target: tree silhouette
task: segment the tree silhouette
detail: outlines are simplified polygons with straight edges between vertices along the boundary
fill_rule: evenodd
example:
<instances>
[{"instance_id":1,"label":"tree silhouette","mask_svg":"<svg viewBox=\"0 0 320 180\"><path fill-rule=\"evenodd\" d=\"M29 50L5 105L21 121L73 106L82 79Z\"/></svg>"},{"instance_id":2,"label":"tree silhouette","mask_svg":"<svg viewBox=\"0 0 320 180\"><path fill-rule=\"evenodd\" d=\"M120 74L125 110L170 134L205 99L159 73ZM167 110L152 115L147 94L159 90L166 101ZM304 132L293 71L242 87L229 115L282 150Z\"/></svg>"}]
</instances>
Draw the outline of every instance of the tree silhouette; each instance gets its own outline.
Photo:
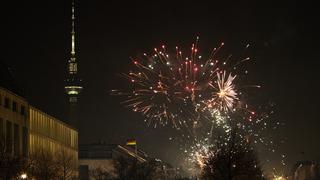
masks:
<instances>
[{"instance_id":1,"label":"tree silhouette","mask_svg":"<svg viewBox=\"0 0 320 180\"><path fill-rule=\"evenodd\" d=\"M7 180L12 179L16 177L22 173L25 170L26 166L26 158L19 156L12 155L12 153L7 151L7 150L6 146L12 144L12 142L7 142L7 144L5 144L5 141L3 135L0 139L0 179L4 179Z\"/></svg>"},{"instance_id":2,"label":"tree silhouette","mask_svg":"<svg viewBox=\"0 0 320 180\"><path fill-rule=\"evenodd\" d=\"M55 158L57 169L59 173L58 174L60 180L69 180L75 177L75 170L77 169L77 165L75 163L75 158L77 157L74 157L65 150L61 150L59 151L58 151Z\"/></svg>"},{"instance_id":3,"label":"tree silhouette","mask_svg":"<svg viewBox=\"0 0 320 180\"><path fill-rule=\"evenodd\" d=\"M74 178L76 174L75 173L76 169L75 158L65 150L60 150L58 151L54 154L51 152L45 149L39 149L34 153L30 154L28 160L28 174L32 177L36 179L51 180L55 179L64 180L70 180Z\"/></svg>"},{"instance_id":4,"label":"tree silhouette","mask_svg":"<svg viewBox=\"0 0 320 180\"><path fill-rule=\"evenodd\" d=\"M40 149L36 151L37 153L30 154L29 157L29 163L28 174L36 179L40 179L47 180L55 179L58 175L58 168L55 157L48 151L47 151L43 149Z\"/></svg>"},{"instance_id":5,"label":"tree silhouette","mask_svg":"<svg viewBox=\"0 0 320 180\"><path fill-rule=\"evenodd\" d=\"M89 173L90 177L91 178L95 180L111 180L116 178L114 177L113 173L109 172L101 167L98 167L94 169L91 169Z\"/></svg>"},{"instance_id":6,"label":"tree silhouette","mask_svg":"<svg viewBox=\"0 0 320 180\"><path fill-rule=\"evenodd\" d=\"M229 133L225 133L223 136L219 135L219 138L215 142L215 146L210 150L209 157L205 160L205 164L202 173L202 179L227 180L261 180L265 179L262 172L256 153L253 148L249 142L244 140L241 134L239 129L233 127Z\"/></svg>"},{"instance_id":7,"label":"tree silhouette","mask_svg":"<svg viewBox=\"0 0 320 180\"><path fill-rule=\"evenodd\" d=\"M129 180L150 180L165 179L165 173L162 164L162 162L155 160L151 160L143 162L140 162L135 159L125 158L121 157L115 160L115 173L118 177L114 179Z\"/></svg>"}]
</instances>

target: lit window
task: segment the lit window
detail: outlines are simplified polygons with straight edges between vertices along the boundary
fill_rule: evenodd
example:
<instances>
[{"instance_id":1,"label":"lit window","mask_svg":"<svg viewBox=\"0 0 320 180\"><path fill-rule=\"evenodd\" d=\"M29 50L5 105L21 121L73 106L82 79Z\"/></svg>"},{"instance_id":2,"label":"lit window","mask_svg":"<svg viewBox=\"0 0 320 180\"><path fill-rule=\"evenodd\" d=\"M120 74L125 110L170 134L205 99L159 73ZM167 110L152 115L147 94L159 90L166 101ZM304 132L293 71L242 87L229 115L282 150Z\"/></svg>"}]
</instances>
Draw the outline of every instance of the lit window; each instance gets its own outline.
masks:
<instances>
[{"instance_id":1,"label":"lit window","mask_svg":"<svg viewBox=\"0 0 320 180\"><path fill-rule=\"evenodd\" d=\"M73 103L77 102L77 97L70 97L69 100L69 102Z\"/></svg>"},{"instance_id":2,"label":"lit window","mask_svg":"<svg viewBox=\"0 0 320 180\"><path fill-rule=\"evenodd\" d=\"M69 63L69 71L70 73L74 73L77 72L77 64L75 63Z\"/></svg>"}]
</instances>

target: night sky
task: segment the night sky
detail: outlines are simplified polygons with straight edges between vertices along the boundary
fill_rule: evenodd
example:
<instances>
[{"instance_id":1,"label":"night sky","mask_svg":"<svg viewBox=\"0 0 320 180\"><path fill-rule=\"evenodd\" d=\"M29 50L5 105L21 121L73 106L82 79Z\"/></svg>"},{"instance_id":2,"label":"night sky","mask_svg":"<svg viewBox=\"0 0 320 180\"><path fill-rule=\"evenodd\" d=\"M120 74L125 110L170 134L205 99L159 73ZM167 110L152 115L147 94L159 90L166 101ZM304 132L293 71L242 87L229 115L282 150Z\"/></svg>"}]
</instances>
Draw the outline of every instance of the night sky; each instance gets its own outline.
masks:
<instances>
[{"instance_id":1,"label":"night sky","mask_svg":"<svg viewBox=\"0 0 320 180\"><path fill-rule=\"evenodd\" d=\"M151 52L153 48L166 44L169 48L178 45L188 48L198 35L200 39L200 52L206 52L224 42L231 52L239 53L248 43L252 44L249 55L256 61L249 71L254 81L262 85L260 98L275 103L275 119L284 123L279 138L285 139L285 144L280 147L278 154L286 153L289 169L295 161L305 159L320 160L320 123L318 114L319 94L318 74L319 60L319 46L315 36L318 32L316 27L318 20L314 10L292 1L285 3L274 3L258 1L247 1L237 2L227 1L197 2L177 1L173 2L159 1L138 2L130 1L81 1L76 1L76 49L78 65L84 88L81 98L80 110L80 143L88 143L103 140L109 143L124 143L129 138L136 138L141 149L150 154L175 164L179 162L176 157L179 153L178 146L168 140L172 132L166 128L152 129L142 122L143 117L121 106L119 98L108 95L109 90L127 86L123 81L119 81L118 73L129 71L130 65L130 57L134 57L144 52ZM16 78L31 104L60 119L66 119L66 98L64 92L64 80L66 72L66 63L70 56L71 40L71 1L48 1L39 3L35 1L13 1L2 6L1 15L1 60L12 67ZM280 159L278 155L273 159Z\"/></svg>"}]
</instances>

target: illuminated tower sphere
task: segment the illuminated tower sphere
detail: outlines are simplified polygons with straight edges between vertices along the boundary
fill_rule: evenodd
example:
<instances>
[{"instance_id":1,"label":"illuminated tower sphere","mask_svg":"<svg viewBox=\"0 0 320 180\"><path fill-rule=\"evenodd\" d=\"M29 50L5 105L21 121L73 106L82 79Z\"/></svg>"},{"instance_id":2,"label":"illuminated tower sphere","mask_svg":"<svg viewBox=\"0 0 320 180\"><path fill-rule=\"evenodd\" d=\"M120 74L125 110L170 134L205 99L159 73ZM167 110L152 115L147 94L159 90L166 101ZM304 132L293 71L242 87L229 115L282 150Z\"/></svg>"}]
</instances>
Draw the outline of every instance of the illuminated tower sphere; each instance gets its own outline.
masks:
<instances>
[{"instance_id":1,"label":"illuminated tower sphere","mask_svg":"<svg viewBox=\"0 0 320 180\"><path fill-rule=\"evenodd\" d=\"M71 56L69 60L68 61L68 67L66 79L65 89L68 99L69 112L69 116L68 123L78 129L77 105L78 106L79 99L79 95L81 91L83 88L81 85L81 80L78 75L78 68L76 59L75 46L75 15L74 0L72 3L72 21L71 42Z\"/></svg>"}]
</instances>

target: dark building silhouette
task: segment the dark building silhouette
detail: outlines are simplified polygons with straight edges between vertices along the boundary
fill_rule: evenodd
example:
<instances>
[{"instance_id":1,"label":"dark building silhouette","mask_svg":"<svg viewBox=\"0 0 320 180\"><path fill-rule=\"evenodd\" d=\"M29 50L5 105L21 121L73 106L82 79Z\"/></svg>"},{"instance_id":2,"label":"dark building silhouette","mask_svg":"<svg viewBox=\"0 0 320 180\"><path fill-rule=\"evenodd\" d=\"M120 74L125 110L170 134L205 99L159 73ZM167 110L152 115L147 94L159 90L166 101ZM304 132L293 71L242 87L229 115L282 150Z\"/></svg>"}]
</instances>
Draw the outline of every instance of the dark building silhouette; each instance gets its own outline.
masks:
<instances>
[{"instance_id":1,"label":"dark building silhouette","mask_svg":"<svg viewBox=\"0 0 320 180\"><path fill-rule=\"evenodd\" d=\"M136 152L136 149L126 145L112 144L108 144L101 142L102 143L85 144L79 145L79 180L85 180L89 179L89 171L91 171L100 168L104 171L109 172L113 176L115 176L114 171L115 160L120 157L126 159L134 159L141 163L148 161L149 159L148 155L144 152L138 149Z\"/></svg>"}]
</instances>

